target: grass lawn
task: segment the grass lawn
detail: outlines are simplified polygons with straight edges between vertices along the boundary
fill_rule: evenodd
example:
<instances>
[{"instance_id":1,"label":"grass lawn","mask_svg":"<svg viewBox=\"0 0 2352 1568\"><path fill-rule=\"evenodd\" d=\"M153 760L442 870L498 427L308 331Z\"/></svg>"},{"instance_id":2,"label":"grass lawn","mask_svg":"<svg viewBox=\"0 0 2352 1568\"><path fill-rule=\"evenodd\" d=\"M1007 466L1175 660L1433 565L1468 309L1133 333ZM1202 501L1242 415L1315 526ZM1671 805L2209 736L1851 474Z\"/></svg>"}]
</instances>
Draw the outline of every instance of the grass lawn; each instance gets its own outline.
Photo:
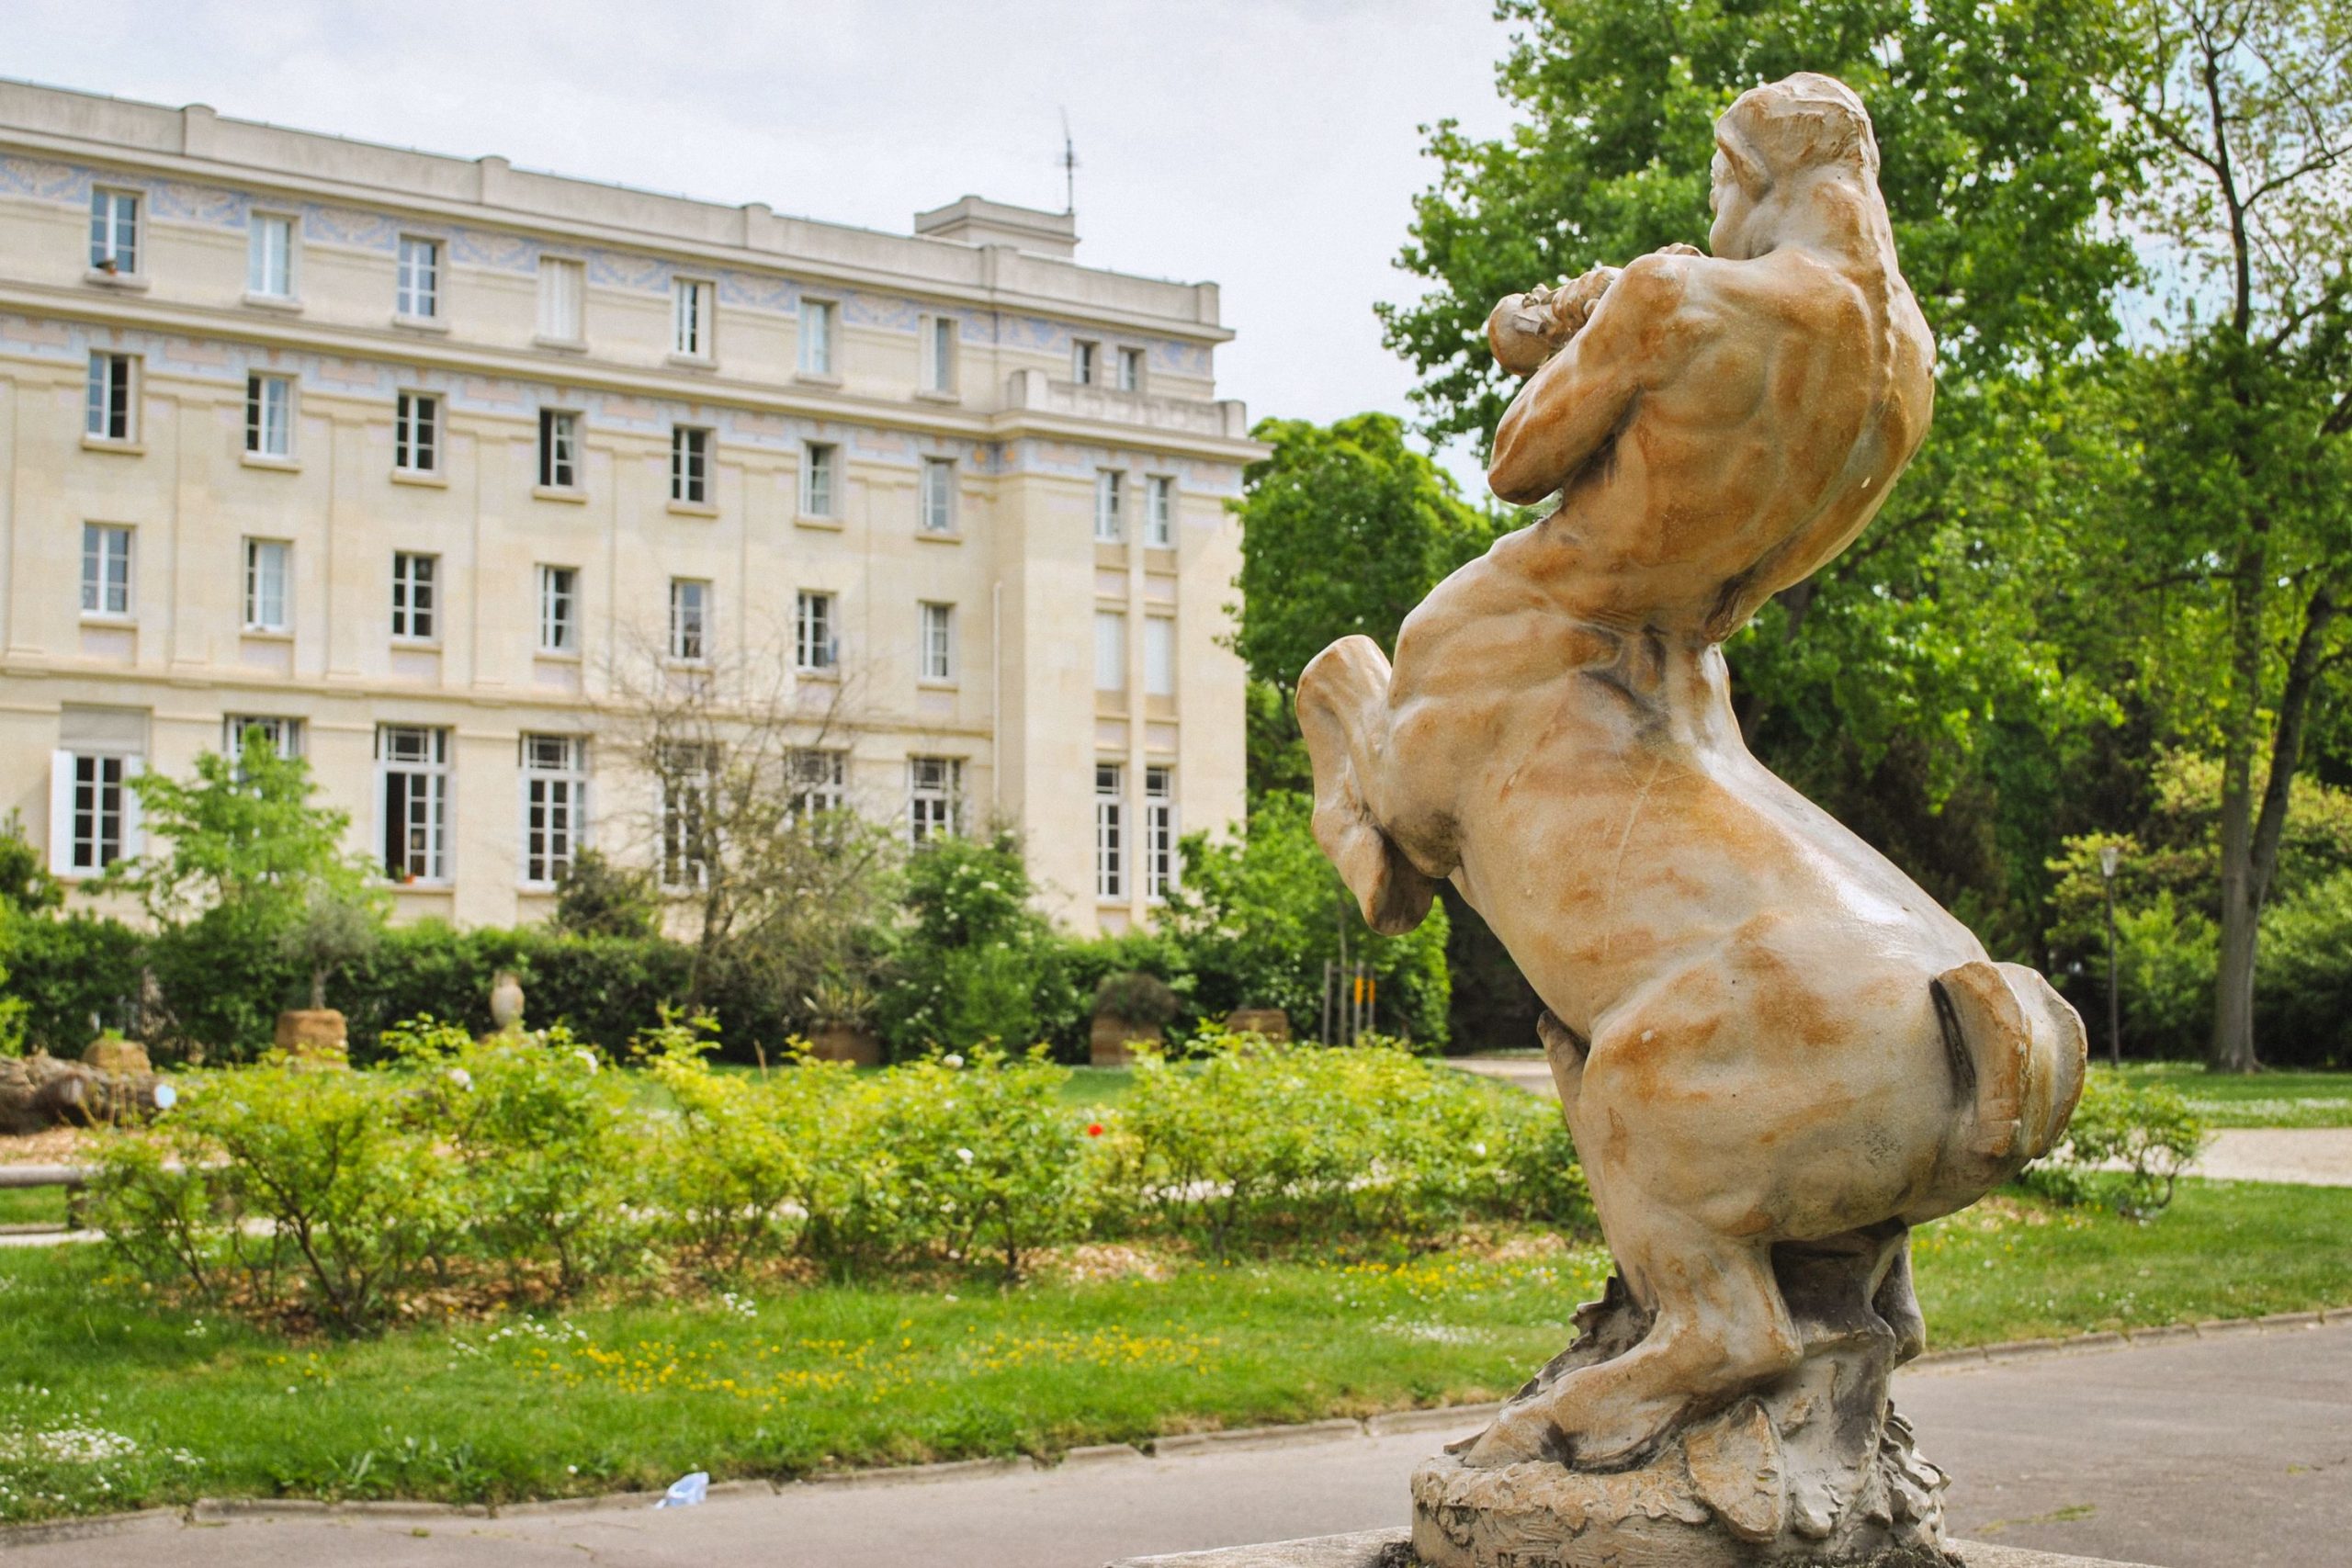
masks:
<instances>
[{"instance_id":1,"label":"grass lawn","mask_svg":"<svg viewBox=\"0 0 2352 1568\"><path fill-rule=\"evenodd\" d=\"M2121 1070L2127 1080L2136 1085L2161 1084L2176 1089L2188 1100L2192 1110L2214 1127L2352 1127L2352 1072L2269 1071L2253 1075L2211 1074L2195 1063L2127 1063Z\"/></svg>"},{"instance_id":2,"label":"grass lawn","mask_svg":"<svg viewBox=\"0 0 2352 1568\"><path fill-rule=\"evenodd\" d=\"M67 1190L61 1186L26 1189L0 1189L0 1225L40 1224L62 1224L66 1219Z\"/></svg>"},{"instance_id":3,"label":"grass lawn","mask_svg":"<svg viewBox=\"0 0 2352 1568\"><path fill-rule=\"evenodd\" d=\"M1040 1454L1192 1427L1286 1421L1501 1394L1563 1345L1571 1307L1598 1292L1606 1255L1525 1237L1426 1256L1206 1264L1123 1248L1082 1248L1058 1275L1009 1292L978 1277L926 1290L889 1282L762 1290L704 1305L606 1303L553 1315L412 1329L371 1341L295 1340L140 1302L95 1247L0 1251L0 1517L25 1518L230 1494L503 1500L663 1484L691 1468L725 1477L1023 1451ZM2173 1210L2147 1226L2006 1198L1923 1232L1918 1247L1922 1292L1938 1344L1950 1345L2352 1303L2352 1190L2188 1182Z\"/></svg>"}]
</instances>

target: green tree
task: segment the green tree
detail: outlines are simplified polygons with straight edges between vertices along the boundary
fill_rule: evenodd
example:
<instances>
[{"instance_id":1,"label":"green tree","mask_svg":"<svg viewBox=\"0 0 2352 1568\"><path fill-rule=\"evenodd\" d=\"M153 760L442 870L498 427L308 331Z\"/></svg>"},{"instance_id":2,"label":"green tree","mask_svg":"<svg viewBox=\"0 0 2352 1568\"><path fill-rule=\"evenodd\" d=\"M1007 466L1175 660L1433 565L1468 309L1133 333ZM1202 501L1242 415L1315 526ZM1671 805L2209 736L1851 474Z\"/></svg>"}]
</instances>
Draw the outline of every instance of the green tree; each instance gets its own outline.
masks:
<instances>
[{"instance_id":1,"label":"green tree","mask_svg":"<svg viewBox=\"0 0 2352 1568\"><path fill-rule=\"evenodd\" d=\"M897 937L876 1010L883 1035L901 1055L935 1046L960 1050L992 1040L1011 1050L1024 1049L1077 1008L1053 926L1032 904L1033 888L1017 836L1001 829L983 839L949 835L935 837L909 857L904 874L906 925Z\"/></svg>"}]
</instances>

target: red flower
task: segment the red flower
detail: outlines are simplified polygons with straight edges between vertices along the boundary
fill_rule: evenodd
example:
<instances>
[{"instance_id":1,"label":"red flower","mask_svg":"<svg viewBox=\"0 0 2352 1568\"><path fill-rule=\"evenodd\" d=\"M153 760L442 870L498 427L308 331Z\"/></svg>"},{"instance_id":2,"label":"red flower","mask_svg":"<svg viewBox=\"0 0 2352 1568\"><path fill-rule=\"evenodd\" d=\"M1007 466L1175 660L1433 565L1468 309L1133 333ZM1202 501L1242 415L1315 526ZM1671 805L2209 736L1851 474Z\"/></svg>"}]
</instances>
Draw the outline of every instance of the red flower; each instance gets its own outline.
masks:
<instances>
[{"instance_id":1,"label":"red flower","mask_svg":"<svg viewBox=\"0 0 2352 1568\"><path fill-rule=\"evenodd\" d=\"M1104 1126L1099 1122L1093 1122L1089 1124L1086 1130L1087 1135L1091 1137L1101 1137L1104 1132Z\"/></svg>"}]
</instances>

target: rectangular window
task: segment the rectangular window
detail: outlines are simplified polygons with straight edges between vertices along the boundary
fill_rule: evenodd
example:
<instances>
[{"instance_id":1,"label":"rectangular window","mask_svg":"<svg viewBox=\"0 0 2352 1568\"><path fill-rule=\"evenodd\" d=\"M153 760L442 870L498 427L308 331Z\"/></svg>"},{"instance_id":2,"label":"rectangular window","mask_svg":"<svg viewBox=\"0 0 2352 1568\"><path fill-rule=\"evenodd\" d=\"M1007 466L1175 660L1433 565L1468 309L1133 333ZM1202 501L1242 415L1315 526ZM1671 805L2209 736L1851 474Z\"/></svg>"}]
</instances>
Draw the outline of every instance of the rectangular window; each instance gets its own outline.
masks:
<instances>
[{"instance_id":1,"label":"rectangular window","mask_svg":"<svg viewBox=\"0 0 2352 1568\"><path fill-rule=\"evenodd\" d=\"M539 415L538 460L538 484L544 488L569 490L580 488L579 416L575 412L542 409Z\"/></svg>"},{"instance_id":2,"label":"rectangular window","mask_svg":"<svg viewBox=\"0 0 2352 1568\"><path fill-rule=\"evenodd\" d=\"M247 291L254 296L288 300L293 297L294 219L287 216L255 213L249 219L249 239Z\"/></svg>"},{"instance_id":3,"label":"rectangular window","mask_svg":"<svg viewBox=\"0 0 2352 1568\"><path fill-rule=\"evenodd\" d=\"M381 780L382 848L384 874L394 882L443 882L448 880L449 732L447 728L381 724L377 731L377 756Z\"/></svg>"},{"instance_id":4,"label":"rectangular window","mask_svg":"<svg viewBox=\"0 0 2352 1568\"><path fill-rule=\"evenodd\" d=\"M672 502L697 505L708 504L708 468L711 431L703 428L673 424L671 466L671 497Z\"/></svg>"},{"instance_id":5,"label":"rectangular window","mask_svg":"<svg viewBox=\"0 0 2352 1568\"><path fill-rule=\"evenodd\" d=\"M249 743L256 738L275 755L286 759L304 754L304 726L300 718L277 716L228 715L223 717L222 755L233 761L243 758Z\"/></svg>"},{"instance_id":6,"label":"rectangular window","mask_svg":"<svg viewBox=\"0 0 2352 1568\"><path fill-rule=\"evenodd\" d=\"M138 273L141 198L135 192L93 187L91 201L89 262L92 269L111 276L130 276Z\"/></svg>"},{"instance_id":7,"label":"rectangular window","mask_svg":"<svg viewBox=\"0 0 2352 1568\"><path fill-rule=\"evenodd\" d=\"M921 491L920 525L925 532L945 534L955 531L957 464L952 459L926 457L923 461Z\"/></svg>"},{"instance_id":8,"label":"rectangular window","mask_svg":"<svg viewBox=\"0 0 2352 1568\"><path fill-rule=\"evenodd\" d=\"M943 315L925 318L923 346L923 386L927 390L943 393L952 391L955 386L955 353L958 323L956 318Z\"/></svg>"},{"instance_id":9,"label":"rectangular window","mask_svg":"<svg viewBox=\"0 0 2352 1568\"><path fill-rule=\"evenodd\" d=\"M707 880L716 829L712 810L718 786L718 752L714 745L678 744L663 748L660 764L662 850L661 880L665 888L681 889L704 886Z\"/></svg>"},{"instance_id":10,"label":"rectangular window","mask_svg":"<svg viewBox=\"0 0 2352 1568\"><path fill-rule=\"evenodd\" d=\"M247 384L245 451L252 455L273 457L291 457L293 383L290 378L272 375L249 375Z\"/></svg>"},{"instance_id":11,"label":"rectangular window","mask_svg":"<svg viewBox=\"0 0 2352 1568\"><path fill-rule=\"evenodd\" d=\"M68 820L70 849L68 865L73 873L96 874L125 856L128 818L133 807L126 781L131 773L130 759L122 756L72 754Z\"/></svg>"},{"instance_id":12,"label":"rectangular window","mask_svg":"<svg viewBox=\"0 0 2352 1568\"><path fill-rule=\"evenodd\" d=\"M544 565L537 568L539 612L538 651L548 654L570 655L579 652L578 596L578 572L575 568Z\"/></svg>"},{"instance_id":13,"label":"rectangular window","mask_svg":"<svg viewBox=\"0 0 2352 1568\"><path fill-rule=\"evenodd\" d=\"M1091 341L1075 340L1072 346L1072 380L1079 385L1091 385L1096 381L1098 372L1099 344Z\"/></svg>"},{"instance_id":14,"label":"rectangular window","mask_svg":"<svg viewBox=\"0 0 2352 1568\"><path fill-rule=\"evenodd\" d=\"M956 833L960 807L960 759L916 756L909 758L909 842L917 846L935 837Z\"/></svg>"},{"instance_id":15,"label":"rectangular window","mask_svg":"<svg viewBox=\"0 0 2352 1568\"><path fill-rule=\"evenodd\" d=\"M135 408L136 361L129 355L96 352L90 354L85 404L85 434L94 439L127 443L136 440Z\"/></svg>"},{"instance_id":16,"label":"rectangular window","mask_svg":"<svg viewBox=\"0 0 2352 1568\"><path fill-rule=\"evenodd\" d=\"M1145 667L1145 692L1148 696L1170 697L1174 695L1175 671L1175 622L1171 616L1152 615L1146 617L1143 627L1143 660Z\"/></svg>"},{"instance_id":17,"label":"rectangular window","mask_svg":"<svg viewBox=\"0 0 2352 1568\"><path fill-rule=\"evenodd\" d=\"M248 632L285 633L289 627L289 573L291 545L284 541L249 538L244 543L243 626Z\"/></svg>"},{"instance_id":18,"label":"rectangular window","mask_svg":"<svg viewBox=\"0 0 2352 1568\"><path fill-rule=\"evenodd\" d=\"M803 298L798 313L798 369L802 375L828 377L836 374L835 333L836 308L832 302Z\"/></svg>"},{"instance_id":19,"label":"rectangular window","mask_svg":"<svg viewBox=\"0 0 2352 1568\"><path fill-rule=\"evenodd\" d=\"M583 839L586 813L585 739L580 736L526 734L521 737L523 883L536 886L551 886L568 875Z\"/></svg>"},{"instance_id":20,"label":"rectangular window","mask_svg":"<svg viewBox=\"0 0 2352 1568\"><path fill-rule=\"evenodd\" d=\"M803 671L823 671L836 669L839 655L835 594L825 592L801 591L797 595L795 648L797 667Z\"/></svg>"},{"instance_id":21,"label":"rectangular window","mask_svg":"<svg viewBox=\"0 0 2352 1568\"><path fill-rule=\"evenodd\" d=\"M397 395L394 434L394 462L396 470L416 473L432 473L439 471L439 400L438 396L400 391Z\"/></svg>"},{"instance_id":22,"label":"rectangular window","mask_svg":"<svg viewBox=\"0 0 2352 1568\"><path fill-rule=\"evenodd\" d=\"M1098 611L1095 615L1095 685L1099 692L1124 692L1126 687L1126 615L1122 612Z\"/></svg>"},{"instance_id":23,"label":"rectangular window","mask_svg":"<svg viewBox=\"0 0 2352 1568\"><path fill-rule=\"evenodd\" d=\"M1150 476L1147 481L1147 545L1156 548L1172 548L1174 544L1175 481L1169 476Z\"/></svg>"},{"instance_id":24,"label":"rectangular window","mask_svg":"<svg viewBox=\"0 0 2352 1568\"><path fill-rule=\"evenodd\" d=\"M538 335L554 343L575 344L584 341L583 312L584 270L581 262L543 256L538 263Z\"/></svg>"},{"instance_id":25,"label":"rectangular window","mask_svg":"<svg viewBox=\"0 0 2352 1568\"><path fill-rule=\"evenodd\" d=\"M396 312L400 316L422 320L438 317L438 291L440 276L440 243L435 240L402 235L398 242Z\"/></svg>"},{"instance_id":26,"label":"rectangular window","mask_svg":"<svg viewBox=\"0 0 2352 1568\"><path fill-rule=\"evenodd\" d=\"M1138 393L1144 389L1145 352L1137 347L1121 347L1118 351L1118 388L1121 391Z\"/></svg>"},{"instance_id":27,"label":"rectangular window","mask_svg":"<svg viewBox=\"0 0 2352 1568\"><path fill-rule=\"evenodd\" d=\"M1094 793L1096 889L1098 899L1119 900L1126 897L1125 825L1124 820L1123 770L1118 764L1097 764Z\"/></svg>"},{"instance_id":28,"label":"rectangular window","mask_svg":"<svg viewBox=\"0 0 2352 1568\"><path fill-rule=\"evenodd\" d=\"M847 807L846 779L846 751L802 748L791 754L792 811L796 818L806 818L842 811Z\"/></svg>"},{"instance_id":29,"label":"rectangular window","mask_svg":"<svg viewBox=\"0 0 2352 1568\"><path fill-rule=\"evenodd\" d=\"M708 658L712 594L712 585L707 581L673 578L670 586L669 655L673 661L700 664Z\"/></svg>"},{"instance_id":30,"label":"rectangular window","mask_svg":"<svg viewBox=\"0 0 2352 1568\"><path fill-rule=\"evenodd\" d=\"M1142 866L1145 897L1155 903L1163 900L1177 883L1179 856L1176 812L1171 769L1164 766L1147 766L1143 810Z\"/></svg>"},{"instance_id":31,"label":"rectangular window","mask_svg":"<svg viewBox=\"0 0 2352 1568\"><path fill-rule=\"evenodd\" d=\"M437 557L430 554L396 552L393 558L391 598L391 636L395 640L428 642L436 637L436 590Z\"/></svg>"},{"instance_id":32,"label":"rectangular window","mask_svg":"<svg viewBox=\"0 0 2352 1568\"><path fill-rule=\"evenodd\" d=\"M801 482L801 512L810 517L830 518L836 516L838 447L829 444L809 443L804 446Z\"/></svg>"},{"instance_id":33,"label":"rectangular window","mask_svg":"<svg viewBox=\"0 0 2352 1568\"><path fill-rule=\"evenodd\" d=\"M1100 543L1120 543L1124 537L1123 508L1125 475L1120 470L1098 470L1095 500L1094 537Z\"/></svg>"},{"instance_id":34,"label":"rectangular window","mask_svg":"<svg viewBox=\"0 0 2352 1568\"><path fill-rule=\"evenodd\" d=\"M710 355L713 286L706 281L681 278L673 280L673 354L705 359Z\"/></svg>"},{"instance_id":35,"label":"rectangular window","mask_svg":"<svg viewBox=\"0 0 2352 1568\"><path fill-rule=\"evenodd\" d=\"M921 605L921 634L920 677L926 682L945 682L955 679L955 615L952 604L925 603Z\"/></svg>"},{"instance_id":36,"label":"rectangular window","mask_svg":"<svg viewBox=\"0 0 2352 1568\"><path fill-rule=\"evenodd\" d=\"M125 526L86 523L84 528L80 602L83 615L127 618L131 614L131 528Z\"/></svg>"}]
</instances>

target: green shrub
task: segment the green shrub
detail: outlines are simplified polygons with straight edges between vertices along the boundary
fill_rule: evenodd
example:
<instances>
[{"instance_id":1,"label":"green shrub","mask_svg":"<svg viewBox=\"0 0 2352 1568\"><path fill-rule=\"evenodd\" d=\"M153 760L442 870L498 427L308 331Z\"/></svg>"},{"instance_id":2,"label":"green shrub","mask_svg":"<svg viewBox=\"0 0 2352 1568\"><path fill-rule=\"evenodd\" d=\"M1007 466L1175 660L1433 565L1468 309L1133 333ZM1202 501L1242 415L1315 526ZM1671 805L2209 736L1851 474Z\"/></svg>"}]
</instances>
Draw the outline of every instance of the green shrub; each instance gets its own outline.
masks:
<instances>
[{"instance_id":1,"label":"green shrub","mask_svg":"<svg viewBox=\"0 0 2352 1568\"><path fill-rule=\"evenodd\" d=\"M25 1045L61 1056L76 1056L94 1036L93 1024L142 1033L141 991L148 938L121 922L80 913L61 917L16 913L12 920L8 989L26 1004L23 1018Z\"/></svg>"},{"instance_id":2,"label":"green shrub","mask_svg":"<svg viewBox=\"0 0 2352 1568\"><path fill-rule=\"evenodd\" d=\"M2030 1190L2067 1204L2105 1204L2128 1218L2152 1219L2171 1201L2177 1179L2203 1146L2208 1130L2177 1091L2165 1085L2134 1086L2105 1070L2091 1071L2063 1145L2026 1170L2019 1180Z\"/></svg>"},{"instance_id":3,"label":"green shrub","mask_svg":"<svg viewBox=\"0 0 2352 1568\"><path fill-rule=\"evenodd\" d=\"M876 1008L880 1032L897 1055L910 1057L929 1048L955 1050L988 1042L1017 1045L1037 1040L1046 1028L1082 1008L1063 969L1067 943L1031 903L1033 889L1016 837L1005 831L984 840L949 836L933 840L910 858L904 872L907 926L898 936Z\"/></svg>"},{"instance_id":4,"label":"green shrub","mask_svg":"<svg viewBox=\"0 0 2352 1568\"><path fill-rule=\"evenodd\" d=\"M2264 916L2259 944L2256 1005L2256 1034L2265 1060L2274 1066L2313 1066L2352 1065L2352 873L2344 871L2272 904Z\"/></svg>"},{"instance_id":5,"label":"green shrub","mask_svg":"<svg viewBox=\"0 0 2352 1568\"><path fill-rule=\"evenodd\" d=\"M698 1029L671 1020L641 1039L648 1070L677 1107L675 1116L653 1124L648 1155L660 1234L687 1264L705 1275L725 1278L790 1251L808 1231L812 1203L819 1205L819 1156L827 1152L820 1128L845 1113L854 1087L854 1070L847 1064L802 1060L764 1082L712 1071L704 1057L713 1045Z\"/></svg>"}]
</instances>

